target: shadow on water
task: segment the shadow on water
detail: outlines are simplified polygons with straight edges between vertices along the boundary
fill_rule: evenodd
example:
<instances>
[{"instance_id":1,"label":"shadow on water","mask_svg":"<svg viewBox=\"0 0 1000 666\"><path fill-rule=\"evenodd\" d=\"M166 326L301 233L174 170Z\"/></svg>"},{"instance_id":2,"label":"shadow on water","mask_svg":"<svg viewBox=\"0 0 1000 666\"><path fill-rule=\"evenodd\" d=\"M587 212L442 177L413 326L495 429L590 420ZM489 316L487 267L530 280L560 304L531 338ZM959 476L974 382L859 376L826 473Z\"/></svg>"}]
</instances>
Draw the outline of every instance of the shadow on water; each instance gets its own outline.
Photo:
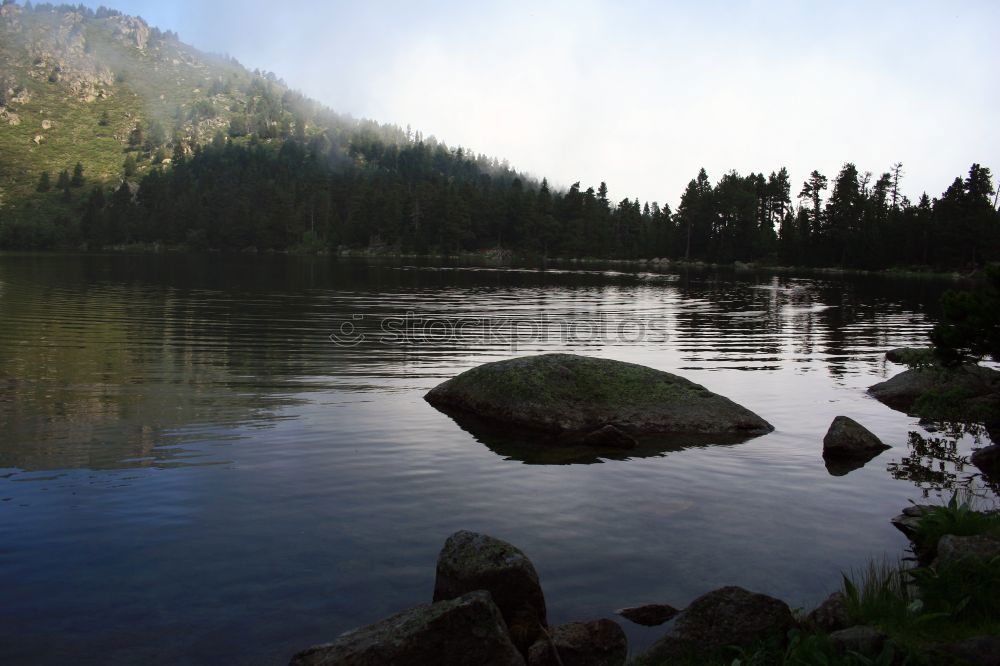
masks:
<instances>
[{"instance_id":1,"label":"shadow on water","mask_svg":"<svg viewBox=\"0 0 1000 666\"><path fill-rule=\"evenodd\" d=\"M746 442L754 437L740 436L685 434L647 436L638 438L638 446L627 449L573 445L558 442L553 435L517 427L502 425L467 412L445 407L433 407L448 416L463 430L503 459L533 465L556 465L593 464L608 461L623 461L666 456L670 453L696 447L701 448L712 446L732 446Z\"/></svg>"}]
</instances>

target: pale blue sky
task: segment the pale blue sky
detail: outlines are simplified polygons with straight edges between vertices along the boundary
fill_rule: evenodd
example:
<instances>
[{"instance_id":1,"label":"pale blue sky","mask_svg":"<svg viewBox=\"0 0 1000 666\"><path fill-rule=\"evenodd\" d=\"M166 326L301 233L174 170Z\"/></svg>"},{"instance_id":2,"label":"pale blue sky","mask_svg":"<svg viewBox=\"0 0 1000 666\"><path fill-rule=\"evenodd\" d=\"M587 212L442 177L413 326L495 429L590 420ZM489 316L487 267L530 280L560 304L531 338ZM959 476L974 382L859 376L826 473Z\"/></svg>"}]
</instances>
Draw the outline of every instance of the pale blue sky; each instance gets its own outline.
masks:
<instances>
[{"instance_id":1,"label":"pale blue sky","mask_svg":"<svg viewBox=\"0 0 1000 666\"><path fill-rule=\"evenodd\" d=\"M925 189L934 197L975 160L1000 170L1000 145L996 125L1000 88L1000 2L651 2L489 3L187 1L112 0L108 5L138 15L201 49L232 54L246 65L274 71L293 86L341 112L414 127L452 143L509 159L513 165L564 186L581 179L585 187L606 179L614 198L629 196L675 204L687 181L704 165L714 182L727 170L767 172L788 166L796 194L807 173L816 167L832 179L845 160L878 174L897 161L905 163L905 192L914 198Z\"/></svg>"}]
</instances>

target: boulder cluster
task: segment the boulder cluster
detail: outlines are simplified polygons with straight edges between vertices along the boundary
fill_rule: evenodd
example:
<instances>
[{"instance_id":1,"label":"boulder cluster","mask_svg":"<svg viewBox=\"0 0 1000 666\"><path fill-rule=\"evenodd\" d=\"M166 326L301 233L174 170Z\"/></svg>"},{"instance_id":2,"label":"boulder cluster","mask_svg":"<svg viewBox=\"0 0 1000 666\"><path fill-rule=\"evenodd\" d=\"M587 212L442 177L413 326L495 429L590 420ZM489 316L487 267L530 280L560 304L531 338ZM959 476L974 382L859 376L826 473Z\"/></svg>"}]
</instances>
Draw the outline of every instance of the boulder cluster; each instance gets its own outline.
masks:
<instances>
[{"instance_id":1,"label":"boulder cluster","mask_svg":"<svg viewBox=\"0 0 1000 666\"><path fill-rule=\"evenodd\" d=\"M291 666L372 666L390 664L449 666L473 664L485 666L624 666L629 655L626 633L616 621L600 618L549 626L544 595L534 565L522 551L510 543L484 534L460 530L447 539L438 557L433 600L345 634L330 643L310 647L292 656ZM749 646L767 640L783 641L797 623L788 605L781 600L730 585L702 595L681 611L663 603L618 610L620 616L648 626L673 622L644 655L647 661L658 663L696 659L736 646ZM840 611L829 600L809 617L830 630L851 629L843 639L852 646L871 637L861 636L861 629L846 627Z\"/></svg>"}]
</instances>

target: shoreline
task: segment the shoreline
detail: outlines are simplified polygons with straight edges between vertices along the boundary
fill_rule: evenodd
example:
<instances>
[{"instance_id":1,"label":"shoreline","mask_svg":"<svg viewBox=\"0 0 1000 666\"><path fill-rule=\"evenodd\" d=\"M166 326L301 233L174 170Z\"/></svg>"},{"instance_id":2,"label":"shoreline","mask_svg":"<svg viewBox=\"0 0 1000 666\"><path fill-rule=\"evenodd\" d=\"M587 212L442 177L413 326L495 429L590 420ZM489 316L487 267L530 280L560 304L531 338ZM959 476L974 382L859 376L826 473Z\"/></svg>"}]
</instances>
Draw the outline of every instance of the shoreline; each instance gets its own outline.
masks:
<instances>
[{"instance_id":1,"label":"shoreline","mask_svg":"<svg viewBox=\"0 0 1000 666\"><path fill-rule=\"evenodd\" d=\"M131 244L122 246L112 246L93 250L85 248L48 250L1 250L0 256L51 255L104 255L193 254L230 255L307 256L339 259L414 260L451 262L458 261L471 262L500 267L509 267L529 265L544 269L547 265L613 266L630 267L664 274L692 270L729 270L739 273L816 274L827 276L865 276L958 282L980 280L980 272L964 273L953 271L946 272L900 268L866 269L844 267L787 265L737 261L724 263L654 257L629 259L584 257L546 257L534 255L523 255L500 251L445 253L415 253L344 249L338 251L291 248L284 250L262 250L247 248L241 250L195 249L184 246L167 246L159 244Z\"/></svg>"}]
</instances>

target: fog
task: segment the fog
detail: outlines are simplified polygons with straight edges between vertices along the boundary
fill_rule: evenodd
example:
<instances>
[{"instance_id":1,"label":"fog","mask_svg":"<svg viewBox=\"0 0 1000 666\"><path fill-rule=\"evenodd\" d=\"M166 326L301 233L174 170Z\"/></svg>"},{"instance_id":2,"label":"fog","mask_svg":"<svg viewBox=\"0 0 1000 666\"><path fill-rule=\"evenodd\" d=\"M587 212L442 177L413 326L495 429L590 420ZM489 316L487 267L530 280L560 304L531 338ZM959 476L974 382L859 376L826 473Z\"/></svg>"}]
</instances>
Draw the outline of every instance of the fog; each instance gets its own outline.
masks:
<instances>
[{"instance_id":1,"label":"fog","mask_svg":"<svg viewBox=\"0 0 1000 666\"><path fill-rule=\"evenodd\" d=\"M565 187L578 180L586 187L606 180L613 197L676 203L686 183L704 166L714 182L728 170L769 172L788 166L795 196L809 171L817 169L832 178L846 160L877 175L899 161L905 165L904 193L914 200L924 190L936 197L974 161L1000 169L1000 140L994 127L1000 95L995 77L1000 6L985 2L944 3L884 2L796 3L630 2L514 3L262 2L258 0L159 3L123 0L112 6L179 33L181 39L202 49L232 54L247 66L274 71L294 87L341 112L406 125L454 144L510 160L512 165Z\"/></svg>"}]
</instances>

